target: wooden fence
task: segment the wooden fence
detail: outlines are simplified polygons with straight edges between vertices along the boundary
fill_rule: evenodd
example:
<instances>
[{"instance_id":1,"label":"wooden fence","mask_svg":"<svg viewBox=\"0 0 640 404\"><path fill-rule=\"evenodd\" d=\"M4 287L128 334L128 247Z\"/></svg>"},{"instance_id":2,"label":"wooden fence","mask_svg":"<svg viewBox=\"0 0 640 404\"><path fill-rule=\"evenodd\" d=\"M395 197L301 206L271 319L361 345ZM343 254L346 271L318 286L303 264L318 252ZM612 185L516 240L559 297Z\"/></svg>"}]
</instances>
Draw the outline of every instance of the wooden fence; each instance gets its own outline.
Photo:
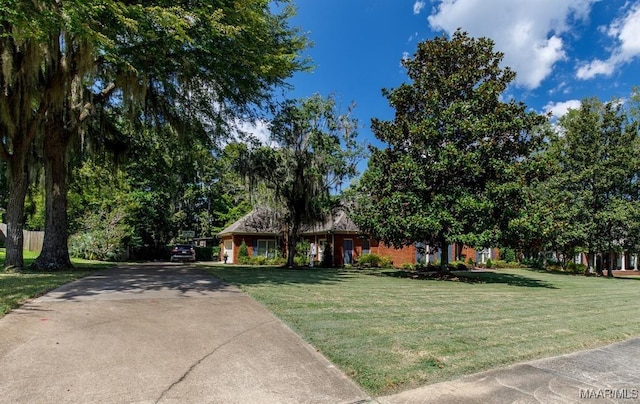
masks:
<instances>
[{"instance_id":1,"label":"wooden fence","mask_svg":"<svg viewBox=\"0 0 640 404\"><path fill-rule=\"evenodd\" d=\"M44 231L31 231L23 230L24 244L24 250L34 251L38 252L42 250L44 235ZM7 225L4 223L0 223L0 230L2 233L1 237L2 237L3 242L6 238L7 230Z\"/></svg>"}]
</instances>

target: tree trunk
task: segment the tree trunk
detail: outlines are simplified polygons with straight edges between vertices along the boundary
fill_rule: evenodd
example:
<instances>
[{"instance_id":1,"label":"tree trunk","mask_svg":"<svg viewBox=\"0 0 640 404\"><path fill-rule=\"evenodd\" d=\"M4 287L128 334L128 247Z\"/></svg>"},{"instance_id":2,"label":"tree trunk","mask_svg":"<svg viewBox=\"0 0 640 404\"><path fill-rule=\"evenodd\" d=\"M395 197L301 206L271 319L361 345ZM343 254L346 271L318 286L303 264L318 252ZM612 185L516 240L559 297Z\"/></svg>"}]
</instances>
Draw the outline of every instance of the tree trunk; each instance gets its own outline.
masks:
<instances>
[{"instance_id":1,"label":"tree trunk","mask_svg":"<svg viewBox=\"0 0 640 404\"><path fill-rule=\"evenodd\" d=\"M449 257L448 254L448 247L446 238L444 236L440 238L441 257L441 261L440 266L442 272L448 272Z\"/></svg>"},{"instance_id":2,"label":"tree trunk","mask_svg":"<svg viewBox=\"0 0 640 404\"><path fill-rule=\"evenodd\" d=\"M287 244L287 267L291 269L294 265L294 259L296 252L296 247L298 235L298 225L294 224L288 237Z\"/></svg>"},{"instance_id":3,"label":"tree trunk","mask_svg":"<svg viewBox=\"0 0 640 404\"><path fill-rule=\"evenodd\" d=\"M66 150L69 137L63 127L54 127L52 131L46 134L44 140L45 168L45 206L46 210L44 242L41 253L32 266L37 269L51 271L68 269L72 268L68 250L67 188L66 175Z\"/></svg>"},{"instance_id":4,"label":"tree trunk","mask_svg":"<svg viewBox=\"0 0 640 404\"><path fill-rule=\"evenodd\" d=\"M6 214L7 231L6 238L6 254L3 267L13 267L19 270L23 267L23 249L24 235L23 230L24 204L28 186L28 176L24 153L21 154L22 150L15 150L14 154L7 164L7 176L9 192Z\"/></svg>"}]
</instances>

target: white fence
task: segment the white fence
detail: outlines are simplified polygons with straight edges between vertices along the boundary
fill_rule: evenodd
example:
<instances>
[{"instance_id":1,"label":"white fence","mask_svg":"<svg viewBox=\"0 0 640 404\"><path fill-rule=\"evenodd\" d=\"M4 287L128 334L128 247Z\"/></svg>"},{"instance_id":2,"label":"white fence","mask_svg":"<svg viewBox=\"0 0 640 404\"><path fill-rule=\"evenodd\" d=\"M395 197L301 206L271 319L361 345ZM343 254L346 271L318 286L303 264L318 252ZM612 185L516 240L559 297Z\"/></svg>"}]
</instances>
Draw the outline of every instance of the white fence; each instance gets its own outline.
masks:
<instances>
[{"instance_id":1,"label":"white fence","mask_svg":"<svg viewBox=\"0 0 640 404\"><path fill-rule=\"evenodd\" d=\"M24 250L34 251L38 252L42 250L44 235L44 231L31 231L23 230L24 244ZM0 230L2 233L2 238L6 240L7 229L7 225L4 223L0 223Z\"/></svg>"}]
</instances>

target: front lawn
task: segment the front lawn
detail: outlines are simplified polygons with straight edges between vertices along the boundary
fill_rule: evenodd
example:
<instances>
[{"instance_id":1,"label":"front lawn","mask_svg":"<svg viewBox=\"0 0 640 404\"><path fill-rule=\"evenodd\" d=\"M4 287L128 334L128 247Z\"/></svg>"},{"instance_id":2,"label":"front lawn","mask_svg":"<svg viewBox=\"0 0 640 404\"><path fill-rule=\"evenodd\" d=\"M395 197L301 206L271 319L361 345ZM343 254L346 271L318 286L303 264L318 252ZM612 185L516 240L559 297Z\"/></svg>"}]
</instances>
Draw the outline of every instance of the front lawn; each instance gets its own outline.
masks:
<instances>
[{"instance_id":1,"label":"front lawn","mask_svg":"<svg viewBox=\"0 0 640 404\"><path fill-rule=\"evenodd\" d=\"M75 266L75 271L55 272L35 272L28 269L29 266L37 256L36 252L24 251L25 270L22 272L16 272L10 269L0 268L0 318L10 310L18 307L27 300L34 297L39 296L64 284L88 275L99 269L103 269L114 265L110 263L73 259L72 261ZM0 248L0 260L4 260L5 254L5 250Z\"/></svg>"},{"instance_id":2,"label":"front lawn","mask_svg":"<svg viewBox=\"0 0 640 404\"><path fill-rule=\"evenodd\" d=\"M219 266L206 268L213 275L238 286L262 303L373 395L381 395L526 360L551 356L594 347L640 335L640 319L636 309L640 295L640 279L614 279L561 275L525 270L500 270L495 273L472 273L461 281L419 280L396 276L402 273L389 272L389 276L363 272L319 269L304 270Z\"/></svg>"}]
</instances>

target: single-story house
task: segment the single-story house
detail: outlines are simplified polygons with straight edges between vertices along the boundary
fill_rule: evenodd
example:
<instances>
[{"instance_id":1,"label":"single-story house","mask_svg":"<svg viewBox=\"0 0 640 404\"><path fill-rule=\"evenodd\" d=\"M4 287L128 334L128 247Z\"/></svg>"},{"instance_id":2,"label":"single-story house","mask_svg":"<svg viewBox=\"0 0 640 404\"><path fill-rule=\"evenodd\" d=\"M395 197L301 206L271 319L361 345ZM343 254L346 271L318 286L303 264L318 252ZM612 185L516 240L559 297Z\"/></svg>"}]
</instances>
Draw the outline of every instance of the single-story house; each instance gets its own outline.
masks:
<instances>
[{"instance_id":1,"label":"single-story house","mask_svg":"<svg viewBox=\"0 0 640 404\"><path fill-rule=\"evenodd\" d=\"M327 247L331 249L334 266L340 267L357 262L360 256L370 253L389 258L395 267L401 267L405 264L434 263L440 260L441 253L420 243L400 248L395 248L362 233L344 210L339 210L322 223L303 227L300 232L301 238L309 242L313 261L317 263L323 262ZM221 255L227 255L227 263L238 263L238 249L244 240L250 257L262 256L273 258L277 252L286 250L283 230L268 209L255 209L220 232L218 236L221 241ZM449 245L449 260L473 258L474 263L486 263L488 259L496 260L500 257L497 249L487 249L478 251L460 244Z\"/></svg>"}]
</instances>

